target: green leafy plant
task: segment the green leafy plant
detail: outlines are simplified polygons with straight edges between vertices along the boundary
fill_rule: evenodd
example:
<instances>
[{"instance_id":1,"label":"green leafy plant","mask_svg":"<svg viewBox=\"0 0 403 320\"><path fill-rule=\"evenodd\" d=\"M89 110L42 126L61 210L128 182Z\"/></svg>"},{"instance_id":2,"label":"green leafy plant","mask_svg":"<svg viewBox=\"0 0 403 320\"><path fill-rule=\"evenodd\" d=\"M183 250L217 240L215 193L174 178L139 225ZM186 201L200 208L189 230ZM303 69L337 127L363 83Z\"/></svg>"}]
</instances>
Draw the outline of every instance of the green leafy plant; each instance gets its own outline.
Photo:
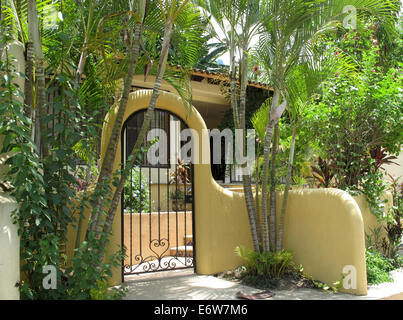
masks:
<instances>
[{"instance_id":1,"label":"green leafy plant","mask_svg":"<svg viewBox=\"0 0 403 320\"><path fill-rule=\"evenodd\" d=\"M385 212L385 205L388 201L382 198L383 194L386 190L386 185L383 179L383 174L379 171L375 172L370 172L360 177L359 181L361 188L361 192L365 195L371 211L377 218L380 221L385 220L387 212Z\"/></svg>"},{"instance_id":2,"label":"green leafy plant","mask_svg":"<svg viewBox=\"0 0 403 320\"><path fill-rule=\"evenodd\" d=\"M184 191L180 190L174 191L170 193L170 198L173 199L183 200L185 199L185 195Z\"/></svg>"},{"instance_id":3,"label":"green leafy plant","mask_svg":"<svg viewBox=\"0 0 403 320\"><path fill-rule=\"evenodd\" d=\"M399 254L399 248L403 234L402 217L403 219L403 183L399 183L399 179L389 175L392 182L390 188L392 192L393 200L393 205L388 213L387 220L387 224L385 228L387 233L389 242L386 251L388 256L394 260L397 266L401 266L403 261Z\"/></svg>"},{"instance_id":4,"label":"green leafy plant","mask_svg":"<svg viewBox=\"0 0 403 320\"><path fill-rule=\"evenodd\" d=\"M124 296L124 295L127 290L125 287L122 291L116 288L110 288L107 281L105 280L97 280L96 283L97 284L97 288L91 288L90 291L90 295L92 300L121 300Z\"/></svg>"},{"instance_id":5,"label":"green leafy plant","mask_svg":"<svg viewBox=\"0 0 403 320\"><path fill-rule=\"evenodd\" d=\"M149 184L149 180L144 174L140 176L141 172L139 167L135 167L131 169L131 174L125 183L123 195L124 195L124 199L125 209L127 209L137 213L144 212L149 212L151 208Z\"/></svg>"},{"instance_id":6,"label":"green leafy plant","mask_svg":"<svg viewBox=\"0 0 403 320\"><path fill-rule=\"evenodd\" d=\"M344 75L336 74L322 85L321 92L307 108L303 121L305 140L314 142L319 150L321 157L330 163L335 163L335 186L342 189L359 185L360 177L370 171L378 171L381 165L394 159L393 155L399 152L402 139L403 128L402 95L401 87L403 79L399 69L391 68L384 70L380 66L383 57L380 53L378 40L370 23L359 30L352 30L339 39L329 39L326 45L334 46L335 55L339 48L347 53L357 61L360 71L355 79L350 79ZM389 155L384 154L387 149Z\"/></svg>"},{"instance_id":7,"label":"green leafy plant","mask_svg":"<svg viewBox=\"0 0 403 320\"><path fill-rule=\"evenodd\" d=\"M387 241L385 237L382 233L383 229L383 226L379 226L372 229L371 228L369 234L366 233L366 247L371 250L373 250L379 252L386 252L388 245Z\"/></svg>"},{"instance_id":8,"label":"green leafy plant","mask_svg":"<svg viewBox=\"0 0 403 320\"><path fill-rule=\"evenodd\" d=\"M395 268L389 259L383 256L378 251L372 250L367 250L366 253L367 277L368 284L377 284L385 282L392 282L393 280L390 275L390 271L394 270Z\"/></svg>"},{"instance_id":9,"label":"green leafy plant","mask_svg":"<svg viewBox=\"0 0 403 320\"><path fill-rule=\"evenodd\" d=\"M292 252L286 250L282 250L278 252L262 252L248 251L245 247L241 246L237 246L235 250L236 254L244 260L247 274L252 275L263 277L268 277L272 279L280 278L283 274L293 268L294 264L292 260L293 255Z\"/></svg>"},{"instance_id":10,"label":"green leafy plant","mask_svg":"<svg viewBox=\"0 0 403 320\"><path fill-rule=\"evenodd\" d=\"M3 76L0 80L0 133L4 138L0 153L13 153L6 161L7 168L5 175L10 194L17 200L20 209L13 214L15 222L19 226L20 246L21 272L25 280L19 284L21 299L91 299L90 289L97 289L96 280L102 280L111 275L111 268L121 266L121 255L110 257L99 263L99 252L105 252L107 248L91 237L81 244L73 257L68 258L65 252L65 245L67 238L67 227L75 227L77 213L97 199L86 196L81 197L78 181L74 175L81 160L78 156L75 147L85 134L94 132L88 129L92 126L83 120L88 116L80 107L76 98L79 94L68 74L60 73L55 83L51 83L49 91L53 90L53 85L57 85L62 94L53 100L58 112L41 120L46 122L57 119L61 112L65 115L65 121L56 123L54 136L45 131L41 134L45 137L50 156L40 155L36 143L31 138L33 122L26 114L25 106L20 102L23 96L21 91L14 82L16 74L12 67L11 57L0 63L0 70ZM44 275L43 271L46 266L55 266L57 280L56 289L47 290L43 285ZM108 201L108 194L93 194L104 200ZM108 238L109 234L103 234L103 238ZM4 37L1 41L10 39ZM76 200L82 198L82 202Z\"/></svg>"},{"instance_id":11,"label":"green leafy plant","mask_svg":"<svg viewBox=\"0 0 403 320\"><path fill-rule=\"evenodd\" d=\"M370 21L356 30L348 31L343 37L323 38L327 46L334 46L335 55L339 55L339 50L346 52L357 61L359 72L354 80L340 74L336 74L321 87L321 92L308 107L303 120L303 127L302 134L304 139L316 147L316 151L320 156L319 167L313 168L314 174L321 187L333 186L346 191L353 195L364 194L367 200L372 213L377 217L379 221L388 219L383 195L387 188L384 179L383 165L393 163L395 156L400 150L403 129L402 94L401 87L403 78L398 68L383 68L385 57L381 54L378 25Z\"/></svg>"}]
</instances>

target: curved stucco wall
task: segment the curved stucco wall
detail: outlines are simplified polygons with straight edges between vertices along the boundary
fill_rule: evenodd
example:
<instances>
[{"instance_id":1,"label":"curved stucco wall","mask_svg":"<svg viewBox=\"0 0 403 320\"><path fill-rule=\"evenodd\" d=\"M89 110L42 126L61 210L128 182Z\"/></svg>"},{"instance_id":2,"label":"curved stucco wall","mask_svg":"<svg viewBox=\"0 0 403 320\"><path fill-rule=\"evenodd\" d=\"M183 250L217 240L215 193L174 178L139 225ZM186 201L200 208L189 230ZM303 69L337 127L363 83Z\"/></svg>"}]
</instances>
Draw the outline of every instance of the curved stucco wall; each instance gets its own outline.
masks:
<instances>
[{"instance_id":1,"label":"curved stucco wall","mask_svg":"<svg viewBox=\"0 0 403 320\"><path fill-rule=\"evenodd\" d=\"M11 214L17 207L17 204L13 198L4 193L0 193L0 300L19 300L19 289L14 285L20 280L19 240L17 225L12 223Z\"/></svg>"},{"instance_id":2,"label":"curved stucco wall","mask_svg":"<svg viewBox=\"0 0 403 320\"><path fill-rule=\"evenodd\" d=\"M335 189L316 189L314 190L296 190L290 192L285 220L284 247L295 252L295 263L302 264L306 273L318 280L331 284L342 279L344 266L354 266L357 275L356 288L344 291L356 294L366 294L367 288L365 261L364 224L360 209L355 200L345 192ZM214 274L234 268L242 264L242 260L234 253L235 247L241 244L252 250L252 243L244 198L243 194L226 190L216 183L212 176L209 164L194 164L195 242L196 272L200 274ZM194 108L189 115L178 96L170 93L162 92L155 107L171 111L183 119L189 127L195 130L201 138L203 129L207 129L202 117ZM148 106L151 96L152 90L140 90L130 94L128 106L124 117L124 121L133 113ZM121 216L119 207L113 225L113 234L107 251L111 254L121 246ZM114 112L107 116L102 135L101 158L103 159L115 116ZM121 283L121 268L115 268L110 283L114 285ZM202 143L200 143L199 155L210 159L210 148L202 148ZM115 170L120 168L121 155L118 151L114 163ZM69 236L68 251L72 252L74 232ZM277 215L280 211L282 193L277 194ZM119 140L118 150L122 147Z\"/></svg>"},{"instance_id":3,"label":"curved stucco wall","mask_svg":"<svg viewBox=\"0 0 403 320\"><path fill-rule=\"evenodd\" d=\"M303 266L305 272L314 278L330 285L337 281L341 281L343 276L343 270L349 270L350 266L354 266L356 273L356 288L347 290L343 288L340 290L364 296L367 292L367 286L365 252L364 224L360 209L355 200L346 192L336 189L309 189L307 190L296 190L290 191L284 223L284 247L294 252L295 262ZM282 192L277 195L277 213L279 213L282 199ZM344 275L350 275L347 271Z\"/></svg>"}]
</instances>

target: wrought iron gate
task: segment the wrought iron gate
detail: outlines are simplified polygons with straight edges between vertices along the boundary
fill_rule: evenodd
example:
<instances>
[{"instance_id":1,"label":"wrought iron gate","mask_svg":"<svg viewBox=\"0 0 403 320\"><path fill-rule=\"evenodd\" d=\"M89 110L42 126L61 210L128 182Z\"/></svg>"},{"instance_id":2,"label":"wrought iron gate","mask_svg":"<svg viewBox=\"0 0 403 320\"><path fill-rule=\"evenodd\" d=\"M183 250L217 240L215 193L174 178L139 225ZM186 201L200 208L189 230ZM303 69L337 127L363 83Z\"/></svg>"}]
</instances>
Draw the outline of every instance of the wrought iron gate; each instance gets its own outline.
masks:
<instances>
[{"instance_id":1,"label":"wrought iron gate","mask_svg":"<svg viewBox=\"0 0 403 320\"><path fill-rule=\"evenodd\" d=\"M166 163L151 164L144 151L132 170L125 185L122 197L122 243L127 249L126 254L127 256L123 262L123 275L187 268L195 267L194 236L194 221L193 164L181 162L180 155L176 161L172 161L172 151L177 152L183 143L180 139L180 131L187 127L184 122L173 114L167 111L156 109L151 122L150 129L163 129L167 134L167 147L160 152L165 152ZM133 114L125 123L122 130L122 163L125 164L134 146L145 115L145 109Z\"/></svg>"}]
</instances>

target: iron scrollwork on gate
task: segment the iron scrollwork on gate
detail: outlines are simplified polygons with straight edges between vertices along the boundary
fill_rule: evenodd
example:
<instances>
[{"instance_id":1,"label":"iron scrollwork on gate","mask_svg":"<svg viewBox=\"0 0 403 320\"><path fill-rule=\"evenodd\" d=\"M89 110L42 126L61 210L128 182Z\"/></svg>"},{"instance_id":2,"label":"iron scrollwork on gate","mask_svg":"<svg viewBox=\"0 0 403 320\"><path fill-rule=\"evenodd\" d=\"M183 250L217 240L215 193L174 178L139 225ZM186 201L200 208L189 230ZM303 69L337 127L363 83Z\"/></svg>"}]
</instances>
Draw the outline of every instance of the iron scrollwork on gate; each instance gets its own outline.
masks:
<instances>
[{"instance_id":1,"label":"iron scrollwork on gate","mask_svg":"<svg viewBox=\"0 0 403 320\"><path fill-rule=\"evenodd\" d=\"M179 157L174 161L170 160L173 145L180 149L181 144L179 132L186 127L184 122L173 114L167 111L156 109L151 122L150 129L163 129L167 134L166 163L151 165L144 152L135 166L131 171L124 187L122 198L122 242L126 249L127 256L123 262L123 275L194 267L194 223L193 164L182 162ZM122 161L124 165L133 148L144 119L145 110L134 113L125 123L122 130Z\"/></svg>"}]
</instances>

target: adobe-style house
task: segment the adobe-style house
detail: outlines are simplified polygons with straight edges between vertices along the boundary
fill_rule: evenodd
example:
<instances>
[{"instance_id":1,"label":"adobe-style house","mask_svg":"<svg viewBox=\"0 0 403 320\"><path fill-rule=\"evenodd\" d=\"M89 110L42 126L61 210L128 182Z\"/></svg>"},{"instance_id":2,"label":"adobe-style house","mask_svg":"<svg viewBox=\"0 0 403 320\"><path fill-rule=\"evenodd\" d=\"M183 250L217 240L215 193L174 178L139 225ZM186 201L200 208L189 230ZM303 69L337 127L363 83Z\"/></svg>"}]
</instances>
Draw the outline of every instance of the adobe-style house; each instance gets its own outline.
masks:
<instances>
[{"instance_id":1,"label":"adobe-style house","mask_svg":"<svg viewBox=\"0 0 403 320\"><path fill-rule=\"evenodd\" d=\"M224 120L232 117L230 100L229 95L229 76L222 73L211 71L206 71L199 69L194 69L191 73L192 103L193 107L199 112L205 122L208 129L212 130L217 128L222 130L223 120ZM225 165L212 164L212 173L214 178L219 182L228 184L231 183L236 184L241 182L240 171L236 165L227 168L227 174ZM141 89L152 89L154 84L155 76L147 76L147 79L142 75L134 75L132 85L133 91ZM267 85L256 81L248 81L248 92L264 97L270 95L271 91ZM168 92L177 93L174 87L165 82L162 86L162 90ZM255 111L265 99L261 98L254 107Z\"/></svg>"}]
</instances>

